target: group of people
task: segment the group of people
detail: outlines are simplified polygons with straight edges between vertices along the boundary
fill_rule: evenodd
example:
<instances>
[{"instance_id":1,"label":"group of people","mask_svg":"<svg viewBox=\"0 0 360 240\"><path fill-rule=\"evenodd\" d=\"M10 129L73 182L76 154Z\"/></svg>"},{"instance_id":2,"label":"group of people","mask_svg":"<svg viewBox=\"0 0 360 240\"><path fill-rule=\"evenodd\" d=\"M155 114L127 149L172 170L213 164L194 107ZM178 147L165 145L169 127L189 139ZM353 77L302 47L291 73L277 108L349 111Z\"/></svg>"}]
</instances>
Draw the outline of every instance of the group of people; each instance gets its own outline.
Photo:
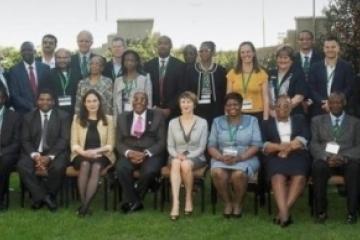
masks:
<instances>
[{"instance_id":1,"label":"group of people","mask_svg":"<svg viewBox=\"0 0 360 240\"><path fill-rule=\"evenodd\" d=\"M340 46L336 37L325 38L322 55L313 48L314 38L310 31L304 30L298 34L299 53L287 45L279 47L275 54L276 68L266 70L259 64L254 45L250 42L242 42L238 48L236 65L229 71L214 61L217 46L211 41L202 42L198 51L194 45L187 45L183 51L185 63L171 55L172 43L168 36L160 36L157 43L158 56L144 63L137 52L127 48L125 39L115 36L110 45L112 57L107 63L105 58L90 52L93 41L90 31L82 31L77 35L78 52L73 55L65 48L56 49L57 38L49 33L42 38L42 57L36 57L34 46L31 42L24 42L20 49L22 61L6 72L0 71L0 123L1 129L0 160L0 210L6 210L4 195L8 194L9 174L16 165L22 181L31 194L32 209L41 209L45 204L51 212L57 209L56 196L63 182L66 168L71 164L78 172L78 188L81 204L77 211L78 215L83 217L90 214L90 204L96 193L101 172L113 168L122 189L122 212L129 213L143 209L143 199L163 166L169 165L172 197L171 220L177 220L180 215L180 187L185 186L185 200L184 215L190 215L193 210L192 196L194 180L193 171L210 164L212 181L224 203L223 217L241 217L249 177L257 176L260 186L270 182L278 208L274 223L284 227L293 223L291 209L302 193L310 175L314 186L315 216L317 222L324 222L327 217L327 202L326 198L327 180L333 174L344 175L347 195L347 223L356 223L359 195L360 121L344 112L355 83L355 75L350 64L339 57ZM46 176L46 182L36 176L39 172ZM138 169L141 175L135 179L133 173Z\"/></svg>"}]
</instances>

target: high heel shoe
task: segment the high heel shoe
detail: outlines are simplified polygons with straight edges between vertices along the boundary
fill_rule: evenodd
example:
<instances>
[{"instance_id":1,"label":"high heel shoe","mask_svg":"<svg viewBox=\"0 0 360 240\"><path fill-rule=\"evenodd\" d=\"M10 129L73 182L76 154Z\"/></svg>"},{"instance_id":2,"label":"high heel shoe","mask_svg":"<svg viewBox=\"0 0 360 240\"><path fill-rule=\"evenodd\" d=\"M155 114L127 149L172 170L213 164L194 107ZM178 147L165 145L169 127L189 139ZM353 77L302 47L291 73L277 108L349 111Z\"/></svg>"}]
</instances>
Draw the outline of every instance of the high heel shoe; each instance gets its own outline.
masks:
<instances>
[{"instance_id":1,"label":"high heel shoe","mask_svg":"<svg viewBox=\"0 0 360 240\"><path fill-rule=\"evenodd\" d=\"M291 215L290 215L286 221L281 221L280 219L280 225L279 223L280 227L284 228L289 226L289 225L293 224L293 221Z\"/></svg>"},{"instance_id":2,"label":"high heel shoe","mask_svg":"<svg viewBox=\"0 0 360 240\"><path fill-rule=\"evenodd\" d=\"M177 221L179 219L179 215L170 215L170 220L175 221Z\"/></svg>"},{"instance_id":3,"label":"high heel shoe","mask_svg":"<svg viewBox=\"0 0 360 240\"><path fill-rule=\"evenodd\" d=\"M193 212L193 210L185 210L184 213L184 215L189 216L191 216Z\"/></svg>"}]
</instances>

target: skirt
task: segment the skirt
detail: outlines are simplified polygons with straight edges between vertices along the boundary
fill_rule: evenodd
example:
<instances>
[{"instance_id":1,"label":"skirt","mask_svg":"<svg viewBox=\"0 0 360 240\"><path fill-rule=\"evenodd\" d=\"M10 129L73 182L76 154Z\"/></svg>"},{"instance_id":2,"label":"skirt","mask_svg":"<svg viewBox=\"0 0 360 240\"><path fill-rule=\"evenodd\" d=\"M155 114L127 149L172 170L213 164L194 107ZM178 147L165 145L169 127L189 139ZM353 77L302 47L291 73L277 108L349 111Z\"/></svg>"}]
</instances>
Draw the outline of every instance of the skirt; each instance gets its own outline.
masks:
<instances>
[{"instance_id":1,"label":"skirt","mask_svg":"<svg viewBox=\"0 0 360 240\"><path fill-rule=\"evenodd\" d=\"M111 163L109 159L108 158L104 156L95 160L87 160L84 158L80 156L76 156L72 162L71 164L76 170L80 170L81 163L84 161L88 161L91 164L98 163L100 164L102 169L103 169L110 165Z\"/></svg>"}]
</instances>

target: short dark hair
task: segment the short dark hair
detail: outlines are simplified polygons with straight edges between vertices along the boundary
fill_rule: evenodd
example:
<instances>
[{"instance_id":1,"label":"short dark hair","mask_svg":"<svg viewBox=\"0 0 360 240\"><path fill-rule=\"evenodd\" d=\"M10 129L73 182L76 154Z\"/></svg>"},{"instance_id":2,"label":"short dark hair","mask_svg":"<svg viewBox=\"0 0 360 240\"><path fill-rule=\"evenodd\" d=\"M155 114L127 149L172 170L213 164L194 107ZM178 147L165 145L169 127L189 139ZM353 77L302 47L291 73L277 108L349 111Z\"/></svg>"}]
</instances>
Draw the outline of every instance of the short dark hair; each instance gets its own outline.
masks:
<instances>
[{"instance_id":1,"label":"short dark hair","mask_svg":"<svg viewBox=\"0 0 360 240\"><path fill-rule=\"evenodd\" d=\"M329 95L328 99L336 97L342 98L341 99L343 102L345 106L347 102L346 96L343 92L335 91L333 92Z\"/></svg>"},{"instance_id":2,"label":"short dark hair","mask_svg":"<svg viewBox=\"0 0 360 240\"><path fill-rule=\"evenodd\" d=\"M201 46L204 46L210 49L212 53L213 51L213 54L216 50L216 44L212 41L205 41L201 43Z\"/></svg>"},{"instance_id":3,"label":"short dark hair","mask_svg":"<svg viewBox=\"0 0 360 240\"><path fill-rule=\"evenodd\" d=\"M120 36L115 36L111 41L112 45L114 42L121 41L122 42L124 47L126 48L127 46L127 44L124 38Z\"/></svg>"},{"instance_id":4,"label":"short dark hair","mask_svg":"<svg viewBox=\"0 0 360 240\"><path fill-rule=\"evenodd\" d=\"M85 106L86 98L91 94L95 95L98 98L99 102L99 108L97 114L97 119L103 121L103 125L106 126L108 124L105 113L103 109L102 102L103 101L101 96L95 89L91 89L87 91L82 98L81 104L80 106L80 110L78 118L82 127L87 127L88 122L87 122L89 114L89 113Z\"/></svg>"},{"instance_id":5,"label":"short dark hair","mask_svg":"<svg viewBox=\"0 0 360 240\"><path fill-rule=\"evenodd\" d=\"M125 61L125 57L128 55L132 55L134 56L137 63L136 70L139 74L144 74L142 67L140 55L135 51L130 49L124 52L121 58L122 71L122 75L123 75L127 74L127 70L124 63Z\"/></svg>"},{"instance_id":6,"label":"short dark hair","mask_svg":"<svg viewBox=\"0 0 360 240\"><path fill-rule=\"evenodd\" d=\"M93 55L92 57L91 55L90 61L91 63L91 60L95 58L99 58L100 60L100 62L103 68L105 67L106 61L106 60L103 56L99 55Z\"/></svg>"},{"instance_id":7,"label":"short dark hair","mask_svg":"<svg viewBox=\"0 0 360 240\"><path fill-rule=\"evenodd\" d=\"M171 38L165 35L163 35L159 37L157 42L158 44L160 40L163 39L167 40L170 44L170 45L172 49L173 44L172 46L172 42Z\"/></svg>"},{"instance_id":8,"label":"short dark hair","mask_svg":"<svg viewBox=\"0 0 360 240\"><path fill-rule=\"evenodd\" d=\"M287 45L282 45L284 46L280 46L277 50L275 55L277 59L277 57L281 56L280 55L284 53L293 61L295 61L295 52L293 48L291 46Z\"/></svg>"},{"instance_id":9,"label":"short dark hair","mask_svg":"<svg viewBox=\"0 0 360 240\"><path fill-rule=\"evenodd\" d=\"M42 41L42 43L45 39L46 38L50 38L54 40L56 47L57 45L57 38L52 34L47 34L43 36Z\"/></svg>"},{"instance_id":10,"label":"short dark hair","mask_svg":"<svg viewBox=\"0 0 360 240\"><path fill-rule=\"evenodd\" d=\"M311 39L314 39L314 35L313 32L309 31L311 30L303 29L305 30L301 30L298 34L298 38L299 37L301 33L308 33L310 35Z\"/></svg>"},{"instance_id":11,"label":"short dark hair","mask_svg":"<svg viewBox=\"0 0 360 240\"><path fill-rule=\"evenodd\" d=\"M197 48L193 45L191 44L186 45L183 49L182 52L184 55L186 52L186 51L190 50L196 52L197 52Z\"/></svg>"},{"instance_id":12,"label":"short dark hair","mask_svg":"<svg viewBox=\"0 0 360 240\"><path fill-rule=\"evenodd\" d=\"M237 101L241 106L243 102L243 98L242 95L236 92L232 92L228 93L225 97L224 102L226 104L229 100L233 100Z\"/></svg>"},{"instance_id":13,"label":"short dark hair","mask_svg":"<svg viewBox=\"0 0 360 240\"><path fill-rule=\"evenodd\" d=\"M43 94L47 94L51 96L52 100L55 100L54 94L52 90L48 88L41 88L38 90L37 99L39 99L40 95Z\"/></svg>"},{"instance_id":14,"label":"short dark hair","mask_svg":"<svg viewBox=\"0 0 360 240\"><path fill-rule=\"evenodd\" d=\"M339 43L339 42L338 38L334 35L327 35L324 40L324 42L327 41L334 41L338 43Z\"/></svg>"},{"instance_id":15,"label":"short dark hair","mask_svg":"<svg viewBox=\"0 0 360 240\"><path fill-rule=\"evenodd\" d=\"M186 92L183 92L179 95L178 100L179 106L180 104L180 100L183 99L188 99L192 101L194 105L194 107L196 107L198 103L198 100L196 94L192 93L194 92L188 91L184 91Z\"/></svg>"}]
</instances>

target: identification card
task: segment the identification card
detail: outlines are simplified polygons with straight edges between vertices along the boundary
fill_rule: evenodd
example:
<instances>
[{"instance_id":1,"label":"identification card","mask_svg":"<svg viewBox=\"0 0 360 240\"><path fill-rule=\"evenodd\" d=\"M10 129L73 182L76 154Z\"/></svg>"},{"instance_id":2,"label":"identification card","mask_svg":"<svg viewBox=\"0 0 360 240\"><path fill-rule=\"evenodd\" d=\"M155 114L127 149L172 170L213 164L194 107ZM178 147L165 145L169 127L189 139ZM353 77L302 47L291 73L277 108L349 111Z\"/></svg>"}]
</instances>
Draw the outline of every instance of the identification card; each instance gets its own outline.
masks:
<instances>
[{"instance_id":1,"label":"identification card","mask_svg":"<svg viewBox=\"0 0 360 240\"><path fill-rule=\"evenodd\" d=\"M248 99L244 99L243 101L242 110L252 110L253 108L252 101Z\"/></svg>"},{"instance_id":2,"label":"identification card","mask_svg":"<svg viewBox=\"0 0 360 240\"><path fill-rule=\"evenodd\" d=\"M131 105L129 103L125 103L124 106L124 111L132 111L133 110Z\"/></svg>"},{"instance_id":3,"label":"identification card","mask_svg":"<svg viewBox=\"0 0 360 240\"><path fill-rule=\"evenodd\" d=\"M66 96L62 96L58 97L58 100L59 106L70 106L72 105L71 100L71 96L65 95Z\"/></svg>"},{"instance_id":4,"label":"identification card","mask_svg":"<svg viewBox=\"0 0 360 240\"><path fill-rule=\"evenodd\" d=\"M328 142L326 146L325 152L331 154L337 155L340 149L340 145L335 142Z\"/></svg>"},{"instance_id":5,"label":"identification card","mask_svg":"<svg viewBox=\"0 0 360 240\"><path fill-rule=\"evenodd\" d=\"M223 150L223 155L227 156L231 156L234 157L238 155L238 152L236 148L234 147L225 147Z\"/></svg>"},{"instance_id":6,"label":"identification card","mask_svg":"<svg viewBox=\"0 0 360 240\"><path fill-rule=\"evenodd\" d=\"M211 95L209 94L202 94L201 97L201 99L199 99L198 104L210 104L211 102Z\"/></svg>"}]
</instances>

